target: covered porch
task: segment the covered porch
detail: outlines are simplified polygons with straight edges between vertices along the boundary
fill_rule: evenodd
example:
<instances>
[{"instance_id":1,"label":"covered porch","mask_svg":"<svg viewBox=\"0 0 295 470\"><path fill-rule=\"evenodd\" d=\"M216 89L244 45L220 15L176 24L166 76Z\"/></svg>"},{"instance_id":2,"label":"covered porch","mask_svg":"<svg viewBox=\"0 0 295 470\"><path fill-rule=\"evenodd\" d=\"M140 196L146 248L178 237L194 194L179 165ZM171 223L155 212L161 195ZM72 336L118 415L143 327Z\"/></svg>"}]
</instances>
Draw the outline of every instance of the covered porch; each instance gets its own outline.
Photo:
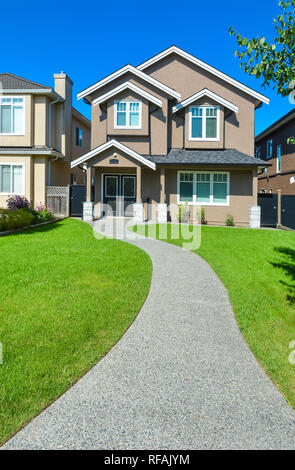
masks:
<instances>
[{"instance_id":1,"label":"covered porch","mask_svg":"<svg viewBox=\"0 0 295 470\"><path fill-rule=\"evenodd\" d=\"M83 167L87 172L86 201L83 205L83 219L88 221L107 216L117 216L133 217L139 222L149 219L153 219L163 222L167 222L167 208L165 190L165 168L156 170L156 164L148 159L115 140L111 140L95 149L72 163L72 167L77 166Z\"/></svg>"}]
</instances>

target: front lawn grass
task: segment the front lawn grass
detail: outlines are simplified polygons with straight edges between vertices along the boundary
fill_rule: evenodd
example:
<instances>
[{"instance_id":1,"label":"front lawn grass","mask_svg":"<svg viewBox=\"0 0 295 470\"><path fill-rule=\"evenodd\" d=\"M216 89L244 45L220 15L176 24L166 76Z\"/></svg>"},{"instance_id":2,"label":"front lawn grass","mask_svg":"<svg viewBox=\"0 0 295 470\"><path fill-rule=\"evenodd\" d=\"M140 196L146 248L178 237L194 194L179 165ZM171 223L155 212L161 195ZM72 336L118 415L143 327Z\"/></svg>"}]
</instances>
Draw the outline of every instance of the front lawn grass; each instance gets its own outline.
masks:
<instances>
[{"instance_id":1,"label":"front lawn grass","mask_svg":"<svg viewBox=\"0 0 295 470\"><path fill-rule=\"evenodd\" d=\"M0 272L0 338L3 348L3 363L0 367L0 442L2 443L17 430L65 391L103 356L119 339L133 321L148 294L152 270L152 264L147 254L132 245L109 239L98 240L94 238L91 227L79 221L66 220L19 234L0 238L1 267Z\"/></svg>"},{"instance_id":2,"label":"front lawn grass","mask_svg":"<svg viewBox=\"0 0 295 470\"><path fill-rule=\"evenodd\" d=\"M295 232L268 230L264 229L258 230L201 226L201 246L196 252L207 261L227 288L236 318L241 331L255 356L276 385L295 409L295 366L289 363L288 358L291 351L289 344L295 337ZM171 224L167 226L167 241L181 246L183 239L171 239ZM148 226L140 226L134 229L143 234L147 234Z\"/></svg>"}]
</instances>

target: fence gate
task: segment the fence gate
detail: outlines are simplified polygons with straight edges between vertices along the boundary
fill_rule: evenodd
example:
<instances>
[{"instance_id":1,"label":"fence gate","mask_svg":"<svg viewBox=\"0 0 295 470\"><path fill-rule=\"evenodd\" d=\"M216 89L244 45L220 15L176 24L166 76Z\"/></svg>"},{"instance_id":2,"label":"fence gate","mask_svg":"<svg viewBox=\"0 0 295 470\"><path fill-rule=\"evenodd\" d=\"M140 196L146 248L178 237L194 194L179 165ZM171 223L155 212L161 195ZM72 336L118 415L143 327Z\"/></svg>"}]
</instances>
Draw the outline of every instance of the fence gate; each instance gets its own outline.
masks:
<instances>
[{"instance_id":1,"label":"fence gate","mask_svg":"<svg viewBox=\"0 0 295 470\"><path fill-rule=\"evenodd\" d=\"M294 230L295 230L295 195L282 195L281 198L281 222L282 226L290 228Z\"/></svg>"},{"instance_id":2,"label":"fence gate","mask_svg":"<svg viewBox=\"0 0 295 470\"><path fill-rule=\"evenodd\" d=\"M278 194L262 193L258 194L258 204L261 208L261 226L276 226L278 218Z\"/></svg>"},{"instance_id":3,"label":"fence gate","mask_svg":"<svg viewBox=\"0 0 295 470\"><path fill-rule=\"evenodd\" d=\"M83 213L83 204L86 200L86 185L71 185L70 188L70 215L76 217L82 217Z\"/></svg>"},{"instance_id":4,"label":"fence gate","mask_svg":"<svg viewBox=\"0 0 295 470\"><path fill-rule=\"evenodd\" d=\"M47 205L52 208L55 214L59 216L64 216L69 217L69 187L51 186L46 187L46 195Z\"/></svg>"}]
</instances>

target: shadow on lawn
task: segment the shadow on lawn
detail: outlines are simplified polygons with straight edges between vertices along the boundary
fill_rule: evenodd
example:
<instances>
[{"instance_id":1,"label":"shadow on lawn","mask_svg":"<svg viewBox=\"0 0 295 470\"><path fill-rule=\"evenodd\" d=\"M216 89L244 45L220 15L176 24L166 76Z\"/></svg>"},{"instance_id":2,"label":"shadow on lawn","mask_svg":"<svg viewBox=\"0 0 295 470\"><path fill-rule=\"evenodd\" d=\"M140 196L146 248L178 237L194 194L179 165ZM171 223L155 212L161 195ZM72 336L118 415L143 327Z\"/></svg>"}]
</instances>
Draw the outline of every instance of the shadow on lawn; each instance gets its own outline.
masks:
<instances>
[{"instance_id":1,"label":"shadow on lawn","mask_svg":"<svg viewBox=\"0 0 295 470\"><path fill-rule=\"evenodd\" d=\"M274 249L276 252L284 255L281 262L270 262L271 265L275 267L285 271L286 275L290 278L291 284L281 280L279 282L286 287L288 291L287 300L291 305L295 305L295 250L287 247L279 247Z\"/></svg>"},{"instance_id":2,"label":"shadow on lawn","mask_svg":"<svg viewBox=\"0 0 295 470\"><path fill-rule=\"evenodd\" d=\"M61 226L62 220L60 221L56 221L51 223L51 224L40 226L32 227L14 234L8 235L8 237L14 236L15 237L26 235L31 235L34 233L43 233L47 232L61 228Z\"/></svg>"}]
</instances>

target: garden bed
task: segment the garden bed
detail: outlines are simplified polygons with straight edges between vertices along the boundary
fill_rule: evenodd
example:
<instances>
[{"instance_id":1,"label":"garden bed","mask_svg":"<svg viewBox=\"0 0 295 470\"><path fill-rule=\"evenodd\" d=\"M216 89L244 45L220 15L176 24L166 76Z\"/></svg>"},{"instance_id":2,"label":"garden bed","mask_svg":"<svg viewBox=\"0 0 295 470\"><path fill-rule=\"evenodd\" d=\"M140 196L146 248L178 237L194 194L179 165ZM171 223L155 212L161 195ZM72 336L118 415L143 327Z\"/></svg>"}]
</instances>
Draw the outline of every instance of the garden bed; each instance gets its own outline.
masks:
<instances>
[{"instance_id":1,"label":"garden bed","mask_svg":"<svg viewBox=\"0 0 295 470\"><path fill-rule=\"evenodd\" d=\"M58 218L54 218L53 220L49 221L22 227L13 230L0 232L0 237L11 235L15 234L20 233L29 229L36 228L55 223L62 220L66 218L67 217L60 217Z\"/></svg>"}]
</instances>

